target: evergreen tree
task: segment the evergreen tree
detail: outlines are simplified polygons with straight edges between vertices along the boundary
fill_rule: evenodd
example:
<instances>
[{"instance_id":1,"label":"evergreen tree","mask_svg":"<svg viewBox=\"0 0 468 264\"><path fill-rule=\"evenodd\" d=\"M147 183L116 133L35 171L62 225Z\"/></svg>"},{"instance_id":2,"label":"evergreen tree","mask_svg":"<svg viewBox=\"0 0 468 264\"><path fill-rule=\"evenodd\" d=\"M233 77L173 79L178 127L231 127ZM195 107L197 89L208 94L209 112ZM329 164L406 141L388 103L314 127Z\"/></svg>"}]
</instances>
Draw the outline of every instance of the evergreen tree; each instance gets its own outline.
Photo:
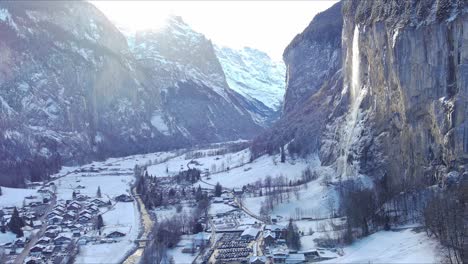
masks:
<instances>
[{"instance_id":1,"label":"evergreen tree","mask_svg":"<svg viewBox=\"0 0 468 264\"><path fill-rule=\"evenodd\" d=\"M9 224L8 222L8 226L11 231L11 232L15 233L17 237L21 237L23 236L23 232L21 228L24 226L24 222L22 218L20 217L16 207L15 207L11 218Z\"/></svg>"},{"instance_id":2,"label":"evergreen tree","mask_svg":"<svg viewBox=\"0 0 468 264\"><path fill-rule=\"evenodd\" d=\"M194 225L193 229L193 233L196 234L203 231L203 227L201 223L197 222Z\"/></svg>"},{"instance_id":3,"label":"evergreen tree","mask_svg":"<svg viewBox=\"0 0 468 264\"><path fill-rule=\"evenodd\" d=\"M287 230L286 241L287 246L295 250L299 250L301 248L300 235L297 226L293 223L292 219L290 219Z\"/></svg>"},{"instance_id":4,"label":"evergreen tree","mask_svg":"<svg viewBox=\"0 0 468 264\"><path fill-rule=\"evenodd\" d=\"M103 219L101 214L100 213L97 217L96 225L96 229L99 230L104 226L104 224Z\"/></svg>"},{"instance_id":5,"label":"evergreen tree","mask_svg":"<svg viewBox=\"0 0 468 264\"><path fill-rule=\"evenodd\" d=\"M97 193L97 195L95 195L99 198L103 197L102 196L100 186L98 186Z\"/></svg>"},{"instance_id":6,"label":"evergreen tree","mask_svg":"<svg viewBox=\"0 0 468 264\"><path fill-rule=\"evenodd\" d=\"M218 181L215 187L214 194L216 197L220 197L222 193L222 187Z\"/></svg>"},{"instance_id":7,"label":"evergreen tree","mask_svg":"<svg viewBox=\"0 0 468 264\"><path fill-rule=\"evenodd\" d=\"M0 197L2 194L2 189L0 185Z\"/></svg>"},{"instance_id":8,"label":"evergreen tree","mask_svg":"<svg viewBox=\"0 0 468 264\"><path fill-rule=\"evenodd\" d=\"M76 199L77 194L76 193L74 190L72 193L72 198L75 199Z\"/></svg>"},{"instance_id":9,"label":"evergreen tree","mask_svg":"<svg viewBox=\"0 0 468 264\"><path fill-rule=\"evenodd\" d=\"M280 159L281 163L285 163L286 158L285 155L284 146L281 146L281 161Z\"/></svg>"},{"instance_id":10,"label":"evergreen tree","mask_svg":"<svg viewBox=\"0 0 468 264\"><path fill-rule=\"evenodd\" d=\"M203 193L200 185L199 185L196 191L195 196L196 201L199 201L203 199Z\"/></svg>"}]
</instances>

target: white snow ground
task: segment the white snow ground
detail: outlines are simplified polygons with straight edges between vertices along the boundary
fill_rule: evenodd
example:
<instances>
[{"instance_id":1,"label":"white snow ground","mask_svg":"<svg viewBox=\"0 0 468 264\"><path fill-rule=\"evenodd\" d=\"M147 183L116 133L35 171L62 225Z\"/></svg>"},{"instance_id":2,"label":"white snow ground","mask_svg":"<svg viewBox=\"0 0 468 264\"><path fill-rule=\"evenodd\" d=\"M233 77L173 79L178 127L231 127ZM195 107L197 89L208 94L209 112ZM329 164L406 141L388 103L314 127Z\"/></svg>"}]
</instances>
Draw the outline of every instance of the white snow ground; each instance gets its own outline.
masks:
<instances>
[{"instance_id":1,"label":"white snow ground","mask_svg":"<svg viewBox=\"0 0 468 264\"><path fill-rule=\"evenodd\" d=\"M438 253L440 250L437 243L434 239L428 238L424 231L417 233L409 229L401 231L380 231L354 243L349 246L344 248L344 256L324 262L326 263L436 263L440 261Z\"/></svg>"},{"instance_id":2,"label":"white snow ground","mask_svg":"<svg viewBox=\"0 0 468 264\"><path fill-rule=\"evenodd\" d=\"M18 207L22 207L23 203L25 197L32 195L39 195L35 189L27 189L15 188L1 187L2 191L2 195L0 197L0 208L5 207L15 206Z\"/></svg>"}]
</instances>

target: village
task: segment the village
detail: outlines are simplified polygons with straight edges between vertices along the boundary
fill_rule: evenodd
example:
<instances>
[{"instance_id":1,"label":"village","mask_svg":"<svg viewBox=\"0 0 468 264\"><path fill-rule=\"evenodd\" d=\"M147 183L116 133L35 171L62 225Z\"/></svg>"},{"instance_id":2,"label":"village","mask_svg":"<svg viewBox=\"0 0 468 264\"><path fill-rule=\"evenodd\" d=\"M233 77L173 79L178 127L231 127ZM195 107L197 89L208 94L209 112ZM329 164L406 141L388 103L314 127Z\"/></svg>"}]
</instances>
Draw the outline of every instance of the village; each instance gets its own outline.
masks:
<instances>
[{"instance_id":1,"label":"village","mask_svg":"<svg viewBox=\"0 0 468 264\"><path fill-rule=\"evenodd\" d=\"M125 227L107 227L103 220L102 215L109 211L118 203L131 203L134 199L128 194L124 193L111 198L104 198L98 186L95 197L80 193L86 187L79 184L75 186L69 199L57 199L57 185L52 181L47 183L37 182L29 184L29 188L38 190L35 195L26 196L21 207L11 206L0 208L0 228L4 231L16 232L17 239L0 245L3 254L1 258L2 263L23 263L27 264L46 263L73 263L75 257L80 251L80 246L98 244L115 243L125 237L129 229ZM21 228L16 231L14 226L18 226Z\"/></svg>"}]
</instances>

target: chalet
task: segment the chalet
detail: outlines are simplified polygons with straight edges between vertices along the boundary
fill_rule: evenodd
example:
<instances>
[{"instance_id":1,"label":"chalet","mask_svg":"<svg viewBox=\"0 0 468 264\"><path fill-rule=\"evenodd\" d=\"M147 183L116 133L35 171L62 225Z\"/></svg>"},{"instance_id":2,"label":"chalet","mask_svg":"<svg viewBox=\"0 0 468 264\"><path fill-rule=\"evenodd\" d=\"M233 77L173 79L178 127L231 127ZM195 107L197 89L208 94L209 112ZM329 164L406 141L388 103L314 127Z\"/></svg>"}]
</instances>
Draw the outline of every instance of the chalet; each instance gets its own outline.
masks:
<instances>
[{"instance_id":1,"label":"chalet","mask_svg":"<svg viewBox=\"0 0 468 264\"><path fill-rule=\"evenodd\" d=\"M38 228L42 226L42 222L39 220L34 220L36 221L32 221L32 227L34 228Z\"/></svg>"},{"instance_id":2,"label":"chalet","mask_svg":"<svg viewBox=\"0 0 468 264\"><path fill-rule=\"evenodd\" d=\"M67 205L75 205L81 208L82 207L82 203L81 203L77 201L72 201Z\"/></svg>"},{"instance_id":3,"label":"chalet","mask_svg":"<svg viewBox=\"0 0 468 264\"><path fill-rule=\"evenodd\" d=\"M273 245L275 242L276 238L276 234L272 232L269 230L268 230L264 232L263 237L264 243L268 246Z\"/></svg>"},{"instance_id":4,"label":"chalet","mask_svg":"<svg viewBox=\"0 0 468 264\"><path fill-rule=\"evenodd\" d=\"M119 195L116 197L115 198L116 201L121 202L132 202L133 200L134 199L130 196L126 194L122 194L120 195Z\"/></svg>"},{"instance_id":5,"label":"chalet","mask_svg":"<svg viewBox=\"0 0 468 264\"><path fill-rule=\"evenodd\" d=\"M52 252L53 254L55 248L54 245L48 245L43 249L42 253L45 255L49 255L48 256L52 255Z\"/></svg>"},{"instance_id":6,"label":"chalet","mask_svg":"<svg viewBox=\"0 0 468 264\"><path fill-rule=\"evenodd\" d=\"M66 207L62 205L59 205L55 206L53 211L58 211L56 212L64 213L66 208L64 208Z\"/></svg>"},{"instance_id":7,"label":"chalet","mask_svg":"<svg viewBox=\"0 0 468 264\"><path fill-rule=\"evenodd\" d=\"M248 228L242 232L241 237L243 239L252 240L256 239L260 231L259 229L252 227L250 227Z\"/></svg>"},{"instance_id":8,"label":"chalet","mask_svg":"<svg viewBox=\"0 0 468 264\"><path fill-rule=\"evenodd\" d=\"M27 221L29 221L36 220L37 218L36 214L32 212L27 213L23 214L22 218Z\"/></svg>"},{"instance_id":9,"label":"chalet","mask_svg":"<svg viewBox=\"0 0 468 264\"><path fill-rule=\"evenodd\" d=\"M49 230L45 232L44 235L45 236L50 238L54 238L58 236L57 235L59 234L59 231L58 230Z\"/></svg>"},{"instance_id":10,"label":"chalet","mask_svg":"<svg viewBox=\"0 0 468 264\"><path fill-rule=\"evenodd\" d=\"M47 218L51 219L51 218L59 216L63 215L62 214L62 213L55 210L51 212L47 215Z\"/></svg>"},{"instance_id":11,"label":"chalet","mask_svg":"<svg viewBox=\"0 0 468 264\"><path fill-rule=\"evenodd\" d=\"M71 229L72 230L80 230L83 226L80 224L73 224L73 223L67 226L67 227Z\"/></svg>"},{"instance_id":12,"label":"chalet","mask_svg":"<svg viewBox=\"0 0 468 264\"><path fill-rule=\"evenodd\" d=\"M76 200L79 201L86 201L88 198L88 196L80 194L79 193L76 197Z\"/></svg>"},{"instance_id":13,"label":"chalet","mask_svg":"<svg viewBox=\"0 0 468 264\"><path fill-rule=\"evenodd\" d=\"M126 234L122 232L115 230L116 231L111 231L110 233L106 235L106 238L117 238L125 236Z\"/></svg>"},{"instance_id":14,"label":"chalet","mask_svg":"<svg viewBox=\"0 0 468 264\"><path fill-rule=\"evenodd\" d=\"M243 194L243 190L240 188L234 188L233 191L234 194L237 195L242 195Z\"/></svg>"},{"instance_id":15,"label":"chalet","mask_svg":"<svg viewBox=\"0 0 468 264\"><path fill-rule=\"evenodd\" d=\"M81 205L77 203L72 203L67 206L67 211L77 211L81 209Z\"/></svg>"},{"instance_id":16,"label":"chalet","mask_svg":"<svg viewBox=\"0 0 468 264\"><path fill-rule=\"evenodd\" d=\"M91 220L92 216L90 214L86 213L87 214L80 215L78 219L78 222L83 224L89 222Z\"/></svg>"},{"instance_id":17,"label":"chalet","mask_svg":"<svg viewBox=\"0 0 468 264\"><path fill-rule=\"evenodd\" d=\"M81 232L79 230L76 230L72 231L72 236L75 237L80 237L81 236Z\"/></svg>"},{"instance_id":18,"label":"chalet","mask_svg":"<svg viewBox=\"0 0 468 264\"><path fill-rule=\"evenodd\" d=\"M77 214L75 212L71 211L69 212L68 212L64 215L63 216L64 220L67 221L72 221L76 218Z\"/></svg>"},{"instance_id":19,"label":"chalet","mask_svg":"<svg viewBox=\"0 0 468 264\"><path fill-rule=\"evenodd\" d=\"M102 207L107 205L107 202L103 201L104 200L97 198L93 198L95 199L91 200L91 203L97 206L98 207Z\"/></svg>"},{"instance_id":20,"label":"chalet","mask_svg":"<svg viewBox=\"0 0 468 264\"><path fill-rule=\"evenodd\" d=\"M59 216L55 215L57 216L54 216L50 218L49 217L48 223L51 224L55 225L58 224L62 223L63 219L63 217Z\"/></svg>"},{"instance_id":21,"label":"chalet","mask_svg":"<svg viewBox=\"0 0 468 264\"><path fill-rule=\"evenodd\" d=\"M24 248L24 247L26 243L26 239L25 237L21 237L21 238L16 239L14 243L14 246L16 246L16 248Z\"/></svg>"},{"instance_id":22,"label":"chalet","mask_svg":"<svg viewBox=\"0 0 468 264\"><path fill-rule=\"evenodd\" d=\"M272 232L275 233L276 239L282 238L285 237L286 231L287 231L286 227L279 225L266 225L264 229Z\"/></svg>"},{"instance_id":23,"label":"chalet","mask_svg":"<svg viewBox=\"0 0 468 264\"><path fill-rule=\"evenodd\" d=\"M90 217L94 214L88 209L82 211L81 210L80 215L89 215Z\"/></svg>"},{"instance_id":24,"label":"chalet","mask_svg":"<svg viewBox=\"0 0 468 264\"><path fill-rule=\"evenodd\" d=\"M61 229L61 227L57 225L50 225L46 227L47 232L48 231L51 230L56 230L58 233Z\"/></svg>"},{"instance_id":25,"label":"chalet","mask_svg":"<svg viewBox=\"0 0 468 264\"><path fill-rule=\"evenodd\" d=\"M264 256L253 256L249 257L249 263L252 264L265 264L267 262L267 258Z\"/></svg>"},{"instance_id":26,"label":"chalet","mask_svg":"<svg viewBox=\"0 0 468 264\"><path fill-rule=\"evenodd\" d=\"M24 261L24 264L39 264L44 263L40 257L31 256L27 257Z\"/></svg>"},{"instance_id":27,"label":"chalet","mask_svg":"<svg viewBox=\"0 0 468 264\"><path fill-rule=\"evenodd\" d=\"M271 256L272 254L273 263L286 263L286 259L289 254L287 249L276 249L272 252Z\"/></svg>"},{"instance_id":28,"label":"chalet","mask_svg":"<svg viewBox=\"0 0 468 264\"><path fill-rule=\"evenodd\" d=\"M72 233L60 233L54 240L54 244L57 245L62 245L71 243L72 237Z\"/></svg>"},{"instance_id":29,"label":"chalet","mask_svg":"<svg viewBox=\"0 0 468 264\"><path fill-rule=\"evenodd\" d=\"M45 237L42 237L38 240L36 244L45 245L49 244L52 240L50 237L43 236Z\"/></svg>"},{"instance_id":30,"label":"chalet","mask_svg":"<svg viewBox=\"0 0 468 264\"><path fill-rule=\"evenodd\" d=\"M93 214L97 213L99 212L99 208L95 205L92 205L88 207L87 210L88 210Z\"/></svg>"},{"instance_id":31,"label":"chalet","mask_svg":"<svg viewBox=\"0 0 468 264\"><path fill-rule=\"evenodd\" d=\"M37 245L37 244L30 249L30 254L33 256L40 256L45 248L45 246L43 245Z\"/></svg>"}]
</instances>

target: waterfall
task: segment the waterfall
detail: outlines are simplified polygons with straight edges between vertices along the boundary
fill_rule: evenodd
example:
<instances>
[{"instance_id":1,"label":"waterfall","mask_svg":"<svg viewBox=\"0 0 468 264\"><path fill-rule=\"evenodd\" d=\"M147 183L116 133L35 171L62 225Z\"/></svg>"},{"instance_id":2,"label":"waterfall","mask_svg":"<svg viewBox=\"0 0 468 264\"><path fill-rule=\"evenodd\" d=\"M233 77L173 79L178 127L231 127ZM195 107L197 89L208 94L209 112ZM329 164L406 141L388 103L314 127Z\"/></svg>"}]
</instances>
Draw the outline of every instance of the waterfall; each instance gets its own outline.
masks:
<instances>
[{"instance_id":1,"label":"waterfall","mask_svg":"<svg viewBox=\"0 0 468 264\"><path fill-rule=\"evenodd\" d=\"M351 100L352 100L351 104L354 104L359 93L360 87L360 79L359 75L360 71L360 62L359 41L359 29L357 25L354 30L352 48L352 65L351 86Z\"/></svg>"},{"instance_id":2,"label":"waterfall","mask_svg":"<svg viewBox=\"0 0 468 264\"><path fill-rule=\"evenodd\" d=\"M350 106L346 118L346 122L343 128L342 135L343 133L343 142L341 142L341 151L339 159L337 163L338 167L337 167L339 175L344 176L351 176L356 173L354 166L350 166L348 160L352 145L355 140L356 135L358 135L362 128L358 126L358 122L360 119L360 105L367 91L361 87L360 74L360 62L359 39L359 28L356 24L354 31L352 43L351 69L350 98Z\"/></svg>"}]
</instances>

